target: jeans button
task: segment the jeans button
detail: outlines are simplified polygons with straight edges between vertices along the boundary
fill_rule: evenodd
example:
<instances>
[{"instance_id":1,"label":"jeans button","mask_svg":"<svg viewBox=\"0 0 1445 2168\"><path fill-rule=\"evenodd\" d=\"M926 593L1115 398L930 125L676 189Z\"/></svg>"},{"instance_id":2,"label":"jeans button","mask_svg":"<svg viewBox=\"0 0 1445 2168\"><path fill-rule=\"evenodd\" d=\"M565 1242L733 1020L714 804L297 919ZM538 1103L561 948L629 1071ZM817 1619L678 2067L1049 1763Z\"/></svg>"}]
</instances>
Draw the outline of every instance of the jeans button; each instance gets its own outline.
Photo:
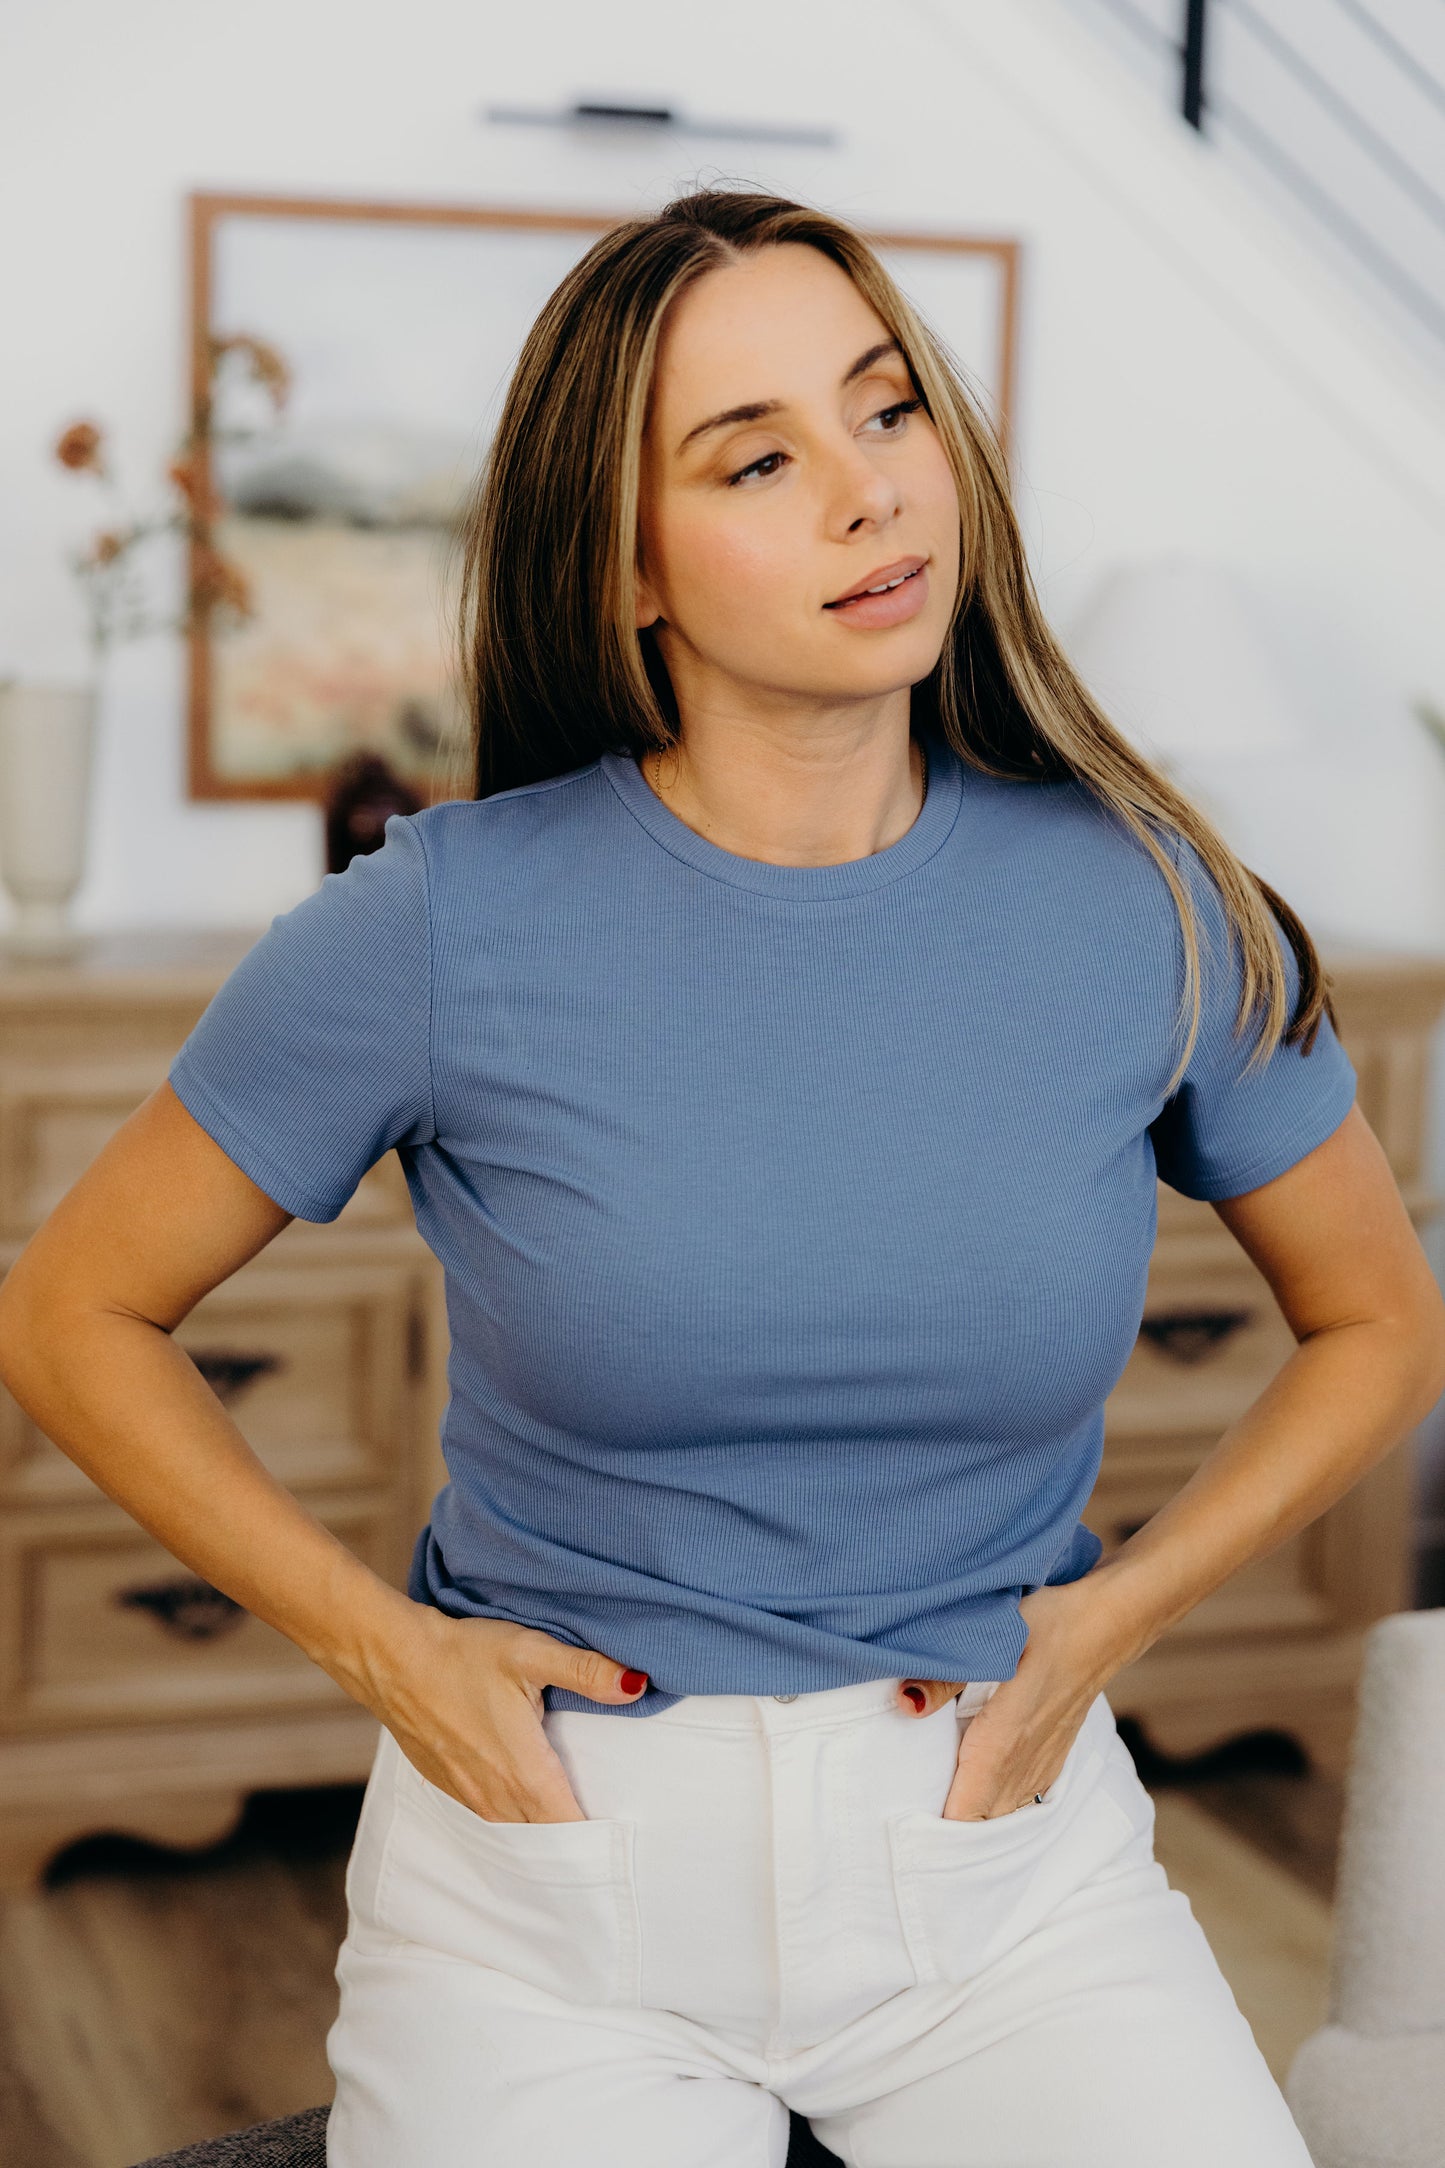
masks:
<instances>
[{"instance_id":1,"label":"jeans button","mask_svg":"<svg viewBox=\"0 0 1445 2168\"><path fill-rule=\"evenodd\" d=\"M790 1703L795 1701L800 1697L797 1693L791 1694L777 1694L772 1697L776 1702L785 1703Z\"/></svg>"}]
</instances>

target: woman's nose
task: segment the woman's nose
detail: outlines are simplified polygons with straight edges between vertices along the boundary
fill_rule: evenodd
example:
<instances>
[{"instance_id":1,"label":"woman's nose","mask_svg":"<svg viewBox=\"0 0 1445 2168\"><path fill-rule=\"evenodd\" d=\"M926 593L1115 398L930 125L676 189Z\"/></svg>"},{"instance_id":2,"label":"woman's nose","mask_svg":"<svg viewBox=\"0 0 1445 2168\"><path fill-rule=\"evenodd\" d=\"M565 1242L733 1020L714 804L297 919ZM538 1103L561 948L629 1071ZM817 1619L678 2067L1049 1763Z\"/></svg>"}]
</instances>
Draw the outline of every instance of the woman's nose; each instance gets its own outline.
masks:
<instances>
[{"instance_id":1,"label":"woman's nose","mask_svg":"<svg viewBox=\"0 0 1445 2168\"><path fill-rule=\"evenodd\" d=\"M901 508L901 495L895 477L881 469L862 450L840 457L832 494L837 531L851 534L868 521L882 526Z\"/></svg>"}]
</instances>

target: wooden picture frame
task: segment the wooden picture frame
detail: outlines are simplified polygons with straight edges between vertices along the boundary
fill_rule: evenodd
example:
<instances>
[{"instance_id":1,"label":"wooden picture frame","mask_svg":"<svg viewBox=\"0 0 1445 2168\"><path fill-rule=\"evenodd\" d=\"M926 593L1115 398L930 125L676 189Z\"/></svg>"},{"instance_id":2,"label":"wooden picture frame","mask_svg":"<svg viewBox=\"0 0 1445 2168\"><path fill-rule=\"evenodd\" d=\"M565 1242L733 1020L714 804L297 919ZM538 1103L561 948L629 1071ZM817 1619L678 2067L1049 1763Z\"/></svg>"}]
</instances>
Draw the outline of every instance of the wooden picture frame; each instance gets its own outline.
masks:
<instances>
[{"instance_id":1,"label":"wooden picture frame","mask_svg":"<svg viewBox=\"0 0 1445 2168\"><path fill-rule=\"evenodd\" d=\"M624 214L198 191L189 196L191 467L199 503L219 486L223 505L215 525L192 539L188 690L188 796L200 800L321 800L336 763L355 750L381 751L425 802L447 791L432 780L446 764L437 747L462 730L437 576L447 542L446 488L469 481L481 453L475 435L499 403L526 328L569 264ZM886 231L867 235L955 353L1011 459L1015 424L1020 244L1009 237ZM218 343L239 353L256 341L278 353L297 375L286 423L241 442L219 420ZM204 595L218 555L251 598L252 616L225 627ZM433 450L415 418L433 407L448 412L458 455L424 472ZM392 397L413 416L390 432L383 410ZM466 379L471 340L480 359ZM446 383L422 382L428 366Z\"/></svg>"}]
</instances>

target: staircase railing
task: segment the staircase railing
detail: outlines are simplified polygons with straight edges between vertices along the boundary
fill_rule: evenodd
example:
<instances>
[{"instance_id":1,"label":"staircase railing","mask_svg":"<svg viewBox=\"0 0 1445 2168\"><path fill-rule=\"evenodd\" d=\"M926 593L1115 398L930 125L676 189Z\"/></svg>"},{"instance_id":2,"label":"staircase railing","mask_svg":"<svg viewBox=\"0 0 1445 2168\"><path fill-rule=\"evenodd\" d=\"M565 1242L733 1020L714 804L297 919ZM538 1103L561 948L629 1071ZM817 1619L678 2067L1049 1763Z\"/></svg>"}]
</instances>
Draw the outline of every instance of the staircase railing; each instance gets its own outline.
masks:
<instances>
[{"instance_id":1,"label":"staircase railing","mask_svg":"<svg viewBox=\"0 0 1445 2168\"><path fill-rule=\"evenodd\" d=\"M1076 13L1107 17L1123 31L1156 77L1161 66L1175 84L1177 109L1186 122L1225 153L1259 168L1353 268L1389 294L1410 325L1445 361L1445 7L1433 0L1417 25L1423 34L1437 20L1442 57L1438 69L1365 0L1309 0L1308 10L1253 0L1072 0ZM1368 89L1351 78L1340 49L1351 44L1373 56Z\"/></svg>"}]
</instances>

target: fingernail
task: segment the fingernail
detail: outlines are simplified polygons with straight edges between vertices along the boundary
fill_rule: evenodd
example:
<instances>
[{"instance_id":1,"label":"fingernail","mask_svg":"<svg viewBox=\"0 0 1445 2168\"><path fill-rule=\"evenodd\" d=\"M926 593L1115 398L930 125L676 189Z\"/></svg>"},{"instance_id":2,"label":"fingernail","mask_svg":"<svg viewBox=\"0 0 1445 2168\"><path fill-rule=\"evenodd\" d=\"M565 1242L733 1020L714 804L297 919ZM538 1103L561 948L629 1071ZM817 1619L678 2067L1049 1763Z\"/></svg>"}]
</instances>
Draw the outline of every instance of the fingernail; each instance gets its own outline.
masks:
<instances>
[{"instance_id":1,"label":"fingernail","mask_svg":"<svg viewBox=\"0 0 1445 2168\"><path fill-rule=\"evenodd\" d=\"M924 1690L916 1686L907 1686L902 1690L920 1712L926 1707L926 1697Z\"/></svg>"},{"instance_id":2,"label":"fingernail","mask_svg":"<svg viewBox=\"0 0 1445 2168\"><path fill-rule=\"evenodd\" d=\"M636 1669L624 1669L619 1677L622 1690L635 1694L647 1685L647 1673Z\"/></svg>"}]
</instances>

